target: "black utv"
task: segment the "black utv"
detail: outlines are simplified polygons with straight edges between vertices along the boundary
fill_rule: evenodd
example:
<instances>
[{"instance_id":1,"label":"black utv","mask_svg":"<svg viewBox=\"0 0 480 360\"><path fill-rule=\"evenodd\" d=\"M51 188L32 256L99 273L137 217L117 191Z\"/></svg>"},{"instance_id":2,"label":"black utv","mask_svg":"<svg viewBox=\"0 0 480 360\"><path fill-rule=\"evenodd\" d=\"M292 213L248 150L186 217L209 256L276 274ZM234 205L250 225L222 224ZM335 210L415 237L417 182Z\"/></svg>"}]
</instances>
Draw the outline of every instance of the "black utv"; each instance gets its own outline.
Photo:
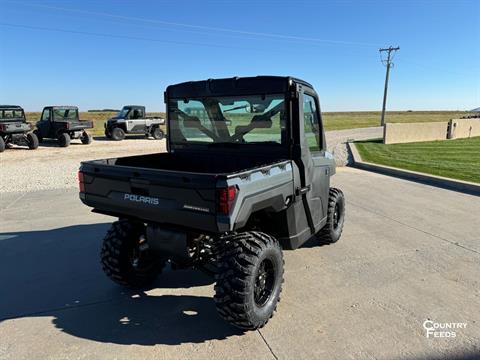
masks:
<instances>
[{"instance_id":1,"label":"black utv","mask_svg":"<svg viewBox=\"0 0 480 360\"><path fill-rule=\"evenodd\" d=\"M167 262L178 267L193 267L212 274L216 281L214 298L218 312L225 320L243 329L256 329L265 325L276 309L282 287L284 266L283 250L297 248L313 237L323 243L334 243L340 238L344 222L345 199L341 190L330 187L330 179L335 173L335 160L327 150L318 96L310 83L291 77L259 76L190 82L169 86L165 94L167 113L167 152L82 162L79 173L80 199L96 212L118 218L104 238L101 257L104 272L115 282L130 287L150 287Z\"/></svg>"},{"instance_id":2,"label":"black utv","mask_svg":"<svg viewBox=\"0 0 480 360\"><path fill-rule=\"evenodd\" d=\"M93 122L86 120L80 120L79 115L78 108L74 106L48 106L43 109L40 121L36 123L36 128L35 133L41 143L45 138L56 139L60 147L67 147L70 145L71 139L80 139L83 144L90 144L92 140L92 136L85 131L89 129L93 128Z\"/></svg>"},{"instance_id":3,"label":"black utv","mask_svg":"<svg viewBox=\"0 0 480 360\"><path fill-rule=\"evenodd\" d=\"M10 105L0 105L0 152L4 151L6 147L10 147L15 144L15 145L28 146L29 149L35 149L38 147L39 143L37 136L31 132L33 126L26 121L24 111L20 106Z\"/></svg>"}]
</instances>

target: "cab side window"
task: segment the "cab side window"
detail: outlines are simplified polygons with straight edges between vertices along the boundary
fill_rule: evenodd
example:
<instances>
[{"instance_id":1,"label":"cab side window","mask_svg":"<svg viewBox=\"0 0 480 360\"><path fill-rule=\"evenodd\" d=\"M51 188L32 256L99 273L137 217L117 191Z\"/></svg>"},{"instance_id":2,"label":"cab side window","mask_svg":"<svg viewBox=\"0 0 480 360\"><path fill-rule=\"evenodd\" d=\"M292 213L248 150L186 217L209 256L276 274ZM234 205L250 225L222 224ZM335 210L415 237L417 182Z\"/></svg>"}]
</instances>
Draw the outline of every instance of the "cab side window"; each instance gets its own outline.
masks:
<instances>
[{"instance_id":1,"label":"cab side window","mask_svg":"<svg viewBox=\"0 0 480 360\"><path fill-rule=\"evenodd\" d=\"M316 105L315 99L311 95L304 94L303 106L304 116L304 127L305 137L311 152L318 152L322 150L322 141L320 131L320 120L319 112Z\"/></svg>"},{"instance_id":2,"label":"cab side window","mask_svg":"<svg viewBox=\"0 0 480 360\"><path fill-rule=\"evenodd\" d=\"M48 121L50 118L50 109L45 109L43 112L41 121Z\"/></svg>"}]
</instances>

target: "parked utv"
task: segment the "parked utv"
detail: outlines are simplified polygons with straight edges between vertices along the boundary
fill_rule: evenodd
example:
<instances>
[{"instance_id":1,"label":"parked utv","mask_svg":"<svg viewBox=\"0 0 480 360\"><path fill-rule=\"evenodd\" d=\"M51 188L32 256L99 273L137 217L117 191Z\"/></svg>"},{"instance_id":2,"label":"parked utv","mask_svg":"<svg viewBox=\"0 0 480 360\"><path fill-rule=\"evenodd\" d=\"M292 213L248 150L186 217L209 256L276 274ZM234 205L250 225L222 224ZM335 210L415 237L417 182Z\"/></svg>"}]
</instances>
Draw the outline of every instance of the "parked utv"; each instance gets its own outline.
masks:
<instances>
[{"instance_id":1,"label":"parked utv","mask_svg":"<svg viewBox=\"0 0 480 360\"><path fill-rule=\"evenodd\" d=\"M67 147L70 145L71 139L80 139L83 144L90 144L92 141L92 136L85 131L89 129L93 128L93 122L86 120L80 120L79 115L78 108L74 106L48 106L43 109L40 121L35 124L37 128L35 132L40 142L47 138L58 140L58 145L62 147Z\"/></svg>"},{"instance_id":2,"label":"parked utv","mask_svg":"<svg viewBox=\"0 0 480 360\"><path fill-rule=\"evenodd\" d=\"M0 105L0 152L4 151L6 147L10 147L15 144L15 145L28 146L29 149L34 149L38 148L39 142L36 135L31 132L33 126L26 121L24 111L20 106L10 105Z\"/></svg>"},{"instance_id":3,"label":"parked utv","mask_svg":"<svg viewBox=\"0 0 480 360\"><path fill-rule=\"evenodd\" d=\"M104 238L101 257L104 272L115 282L130 287L146 287L151 285L168 260L174 267L195 267L213 275L216 281L214 298L219 314L227 321L243 329L256 329L265 325L276 309L282 288L284 267L282 249L296 249L312 237L318 238L321 243L334 243L340 238L345 218L345 200L341 190L330 187L330 178L335 172L335 161L326 149L318 96L310 84L297 78L261 76L190 82L169 86L165 94L168 121L167 152L83 162L79 172L80 199L95 212L118 217ZM194 114L209 114L202 121Z\"/></svg>"},{"instance_id":4,"label":"parked utv","mask_svg":"<svg viewBox=\"0 0 480 360\"><path fill-rule=\"evenodd\" d=\"M164 139L164 133L159 126L165 123L164 119L157 117L146 117L145 106L129 105L123 107L121 111L114 117L108 120L105 124L105 135L107 138L119 141L124 139L126 135L143 135L148 138L151 136L155 139Z\"/></svg>"}]
</instances>

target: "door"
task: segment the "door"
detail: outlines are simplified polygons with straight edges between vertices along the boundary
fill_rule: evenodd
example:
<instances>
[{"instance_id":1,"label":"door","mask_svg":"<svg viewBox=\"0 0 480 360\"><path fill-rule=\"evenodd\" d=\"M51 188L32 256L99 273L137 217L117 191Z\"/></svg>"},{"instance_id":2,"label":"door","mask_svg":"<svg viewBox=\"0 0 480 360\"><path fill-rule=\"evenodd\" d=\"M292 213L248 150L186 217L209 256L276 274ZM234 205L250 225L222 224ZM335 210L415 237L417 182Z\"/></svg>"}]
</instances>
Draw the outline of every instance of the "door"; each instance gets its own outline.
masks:
<instances>
[{"instance_id":1,"label":"door","mask_svg":"<svg viewBox=\"0 0 480 360\"><path fill-rule=\"evenodd\" d=\"M41 118L37 125L37 127L41 136L46 138L50 137L51 123L51 109L46 107L43 111Z\"/></svg>"},{"instance_id":2,"label":"door","mask_svg":"<svg viewBox=\"0 0 480 360\"><path fill-rule=\"evenodd\" d=\"M127 129L129 132L136 133L146 133L146 122L143 109L141 108L134 108L130 111L129 115L129 119L127 121Z\"/></svg>"},{"instance_id":3,"label":"door","mask_svg":"<svg viewBox=\"0 0 480 360\"><path fill-rule=\"evenodd\" d=\"M319 107L318 98L314 95L304 91L303 96L303 129L304 143L302 149L305 155L302 156L305 168L305 180L306 186L310 188L307 193L307 199L315 231L319 230L327 213L329 188L330 184L329 164L330 160L326 158L326 149L325 138L323 132Z\"/></svg>"}]
</instances>

